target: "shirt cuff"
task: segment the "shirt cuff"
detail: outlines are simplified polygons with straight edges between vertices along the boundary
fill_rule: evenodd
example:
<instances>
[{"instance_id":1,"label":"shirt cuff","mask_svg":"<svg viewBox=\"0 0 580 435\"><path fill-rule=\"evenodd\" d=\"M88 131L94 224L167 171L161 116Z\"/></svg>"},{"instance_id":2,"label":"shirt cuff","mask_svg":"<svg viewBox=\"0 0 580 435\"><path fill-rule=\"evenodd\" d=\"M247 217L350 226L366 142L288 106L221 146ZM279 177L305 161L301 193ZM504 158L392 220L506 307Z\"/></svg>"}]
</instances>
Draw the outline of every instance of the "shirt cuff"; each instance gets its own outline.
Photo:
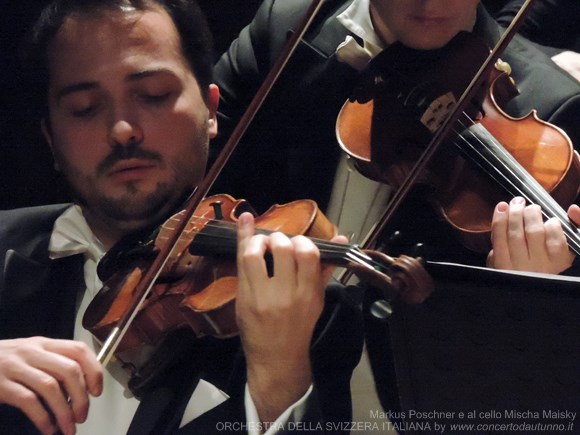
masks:
<instances>
[{"instance_id":1,"label":"shirt cuff","mask_svg":"<svg viewBox=\"0 0 580 435\"><path fill-rule=\"evenodd\" d=\"M251 396L248 386L246 382L245 391L245 405L246 419L248 431L248 435L273 435L288 428L288 422L293 423L301 421L305 413L307 401L313 390L312 383L305 394L297 401L288 408L273 422L261 422L258 415L257 410Z\"/></svg>"}]
</instances>

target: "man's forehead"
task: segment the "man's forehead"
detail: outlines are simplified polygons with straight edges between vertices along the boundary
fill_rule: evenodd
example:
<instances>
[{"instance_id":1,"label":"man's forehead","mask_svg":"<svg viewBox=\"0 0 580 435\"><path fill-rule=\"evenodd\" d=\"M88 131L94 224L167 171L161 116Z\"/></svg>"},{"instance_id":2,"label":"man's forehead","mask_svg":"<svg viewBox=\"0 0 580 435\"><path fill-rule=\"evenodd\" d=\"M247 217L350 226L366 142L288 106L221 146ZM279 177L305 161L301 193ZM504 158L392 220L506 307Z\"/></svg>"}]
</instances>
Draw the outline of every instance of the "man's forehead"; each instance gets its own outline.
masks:
<instances>
[{"instance_id":1,"label":"man's forehead","mask_svg":"<svg viewBox=\"0 0 580 435\"><path fill-rule=\"evenodd\" d=\"M80 57L96 55L98 50L105 50L109 49L112 55L119 49L147 45L150 50L177 50L181 54L181 46L180 39L173 21L161 7L156 7L151 9L141 10L132 9L128 11L123 11L119 8L86 13L75 14L66 18L56 35L48 46L48 52L49 60L59 57L68 50L76 57Z\"/></svg>"},{"instance_id":2,"label":"man's forehead","mask_svg":"<svg viewBox=\"0 0 580 435\"><path fill-rule=\"evenodd\" d=\"M86 82L97 83L106 73L112 73L118 78L126 81L129 75L145 71L173 71L173 75L182 77L188 74L191 69L183 54L180 39L172 20L164 10L140 10L124 12L118 9L97 14L71 16L63 25L49 46L48 55L48 62L50 73L50 87L54 90ZM167 26L173 26L174 32Z\"/></svg>"},{"instance_id":3,"label":"man's forehead","mask_svg":"<svg viewBox=\"0 0 580 435\"><path fill-rule=\"evenodd\" d=\"M104 7L85 11L80 11L74 12L65 17L53 40L66 33L72 33L74 41L82 37L89 38L95 36L108 36L108 28L123 29L127 32L140 31L148 28L150 33L157 29L161 30L160 34L171 35L171 28L178 32L172 19L165 9L156 3L148 3L147 7L137 8L129 4L124 5ZM93 32L100 28L103 30L94 34ZM92 32L86 28L91 27Z\"/></svg>"}]
</instances>

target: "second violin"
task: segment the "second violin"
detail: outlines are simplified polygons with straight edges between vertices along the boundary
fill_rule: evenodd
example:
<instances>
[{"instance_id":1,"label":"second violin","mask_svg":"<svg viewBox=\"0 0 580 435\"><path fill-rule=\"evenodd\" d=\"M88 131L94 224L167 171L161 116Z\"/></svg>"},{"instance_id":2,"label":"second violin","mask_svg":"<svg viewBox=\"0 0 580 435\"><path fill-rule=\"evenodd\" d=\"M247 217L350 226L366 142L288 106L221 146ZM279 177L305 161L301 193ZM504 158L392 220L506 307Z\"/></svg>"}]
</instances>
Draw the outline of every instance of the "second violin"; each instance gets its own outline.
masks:
<instances>
[{"instance_id":1,"label":"second violin","mask_svg":"<svg viewBox=\"0 0 580 435\"><path fill-rule=\"evenodd\" d=\"M500 108L518 93L503 63L498 62L475 97L467 103L466 108L454 123L447 144L455 146L441 147L418 181L434 186L434 201L441 214L458 233L464 245L477 252L487 252L491 248L489 235L494 207L500 201L509 200L510 196L521 195L532 203L540 204L546 217L557 217L562 223L571 248L580 254L580 233L570 224L562 207L573 203L578 196L580 185L580 161L567 135L560 129L539 119L534 111L519 120L509 116ZM399 188L424 152L429 140L445 121L482 61L490 50L470 33L460 33L442 50L427 52L411 50L399 45L387 49L373 61L366 79L350 101L345 104L337 120L337 135L342 148L355 160L360 171L366 176Z\"/></svg>"}]
</instances>

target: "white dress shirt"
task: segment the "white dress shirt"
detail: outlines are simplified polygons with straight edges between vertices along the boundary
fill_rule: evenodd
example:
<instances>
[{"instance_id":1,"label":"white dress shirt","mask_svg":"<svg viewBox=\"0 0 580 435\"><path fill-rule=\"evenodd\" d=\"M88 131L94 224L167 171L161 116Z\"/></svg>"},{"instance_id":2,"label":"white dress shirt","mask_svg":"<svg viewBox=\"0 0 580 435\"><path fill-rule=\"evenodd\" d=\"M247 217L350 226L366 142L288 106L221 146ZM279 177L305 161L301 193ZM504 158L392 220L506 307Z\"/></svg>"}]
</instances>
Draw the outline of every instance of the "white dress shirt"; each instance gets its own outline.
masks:
<instances>
[{"instance_id":1,"label":"white dress shirt","mask_svg":"<svg viewBox=\"0 0 580 435\"><path fill-rule=\"evenodd\" d=\"M348 35L343 43L337 47L336 54L339 61L347 63L359 71L364 69L370 60L378 54L385 48L380 39L376 34L373 26L370 14L370 0L354 0L350 6L343 12L337 16L337 20L347 29L362 40L363 44L362 47L352 36Z\"/></svg>"},{"instance_id":2,"label":"white dress shirt","mask_svg":"<svg viewBox=\"0 0 580 435\"><path fill-rule=\"evenodd\" d=\"M381 216L390 197L391 189L388 185L368 179L355 170L347 155L343 153L336 171L330 200L326 215L338 226L340 233L345 234L353 244L361 243ZM350 35L337 47L336 54L338 60L348 64L357 70L362 70L367 66L368 62L384 49L383 45L374 30L370 14L369 0L354 0L350 6L337 17L338 21L351 32L362 40L363 45Z\"/></svg>"},{"instance_id":3,"label":"white dress shirt","mask_svg":"<svg viewBox=\"0 0 580 435\"><path fill-rule=\"evenodd\" d=\"M96 269L99 261L105 253L101 242L94 236L87 223L79 206L75 205L69 208L55 221L49 245L50 258L55 259L77 254L84 254L84 276L86 288L78 298L74 335L74 339L84 342L98 352L100 345L90 333L82 327L82 318L89 303L101 288L102 284L97 275ZM104 371L104 384L103 393L98 397L91 397L88 418L84 423L77 425L77 435L93 435L98 433L116 435L126 434L139 402L126 387L130 375L116 362L110 361ZM312 385L303 397L289 408L272 424L265 427L261 424L247 385L245 391L246 426L248 434L257 435L264 431L264 435L270 435L286 427L288 422L299 422L303 415L307 399L312 391ZM180 427L229 399L227 394L205 380L201 379L193 393L182 417Z\"/></svg>"}]
</instances>

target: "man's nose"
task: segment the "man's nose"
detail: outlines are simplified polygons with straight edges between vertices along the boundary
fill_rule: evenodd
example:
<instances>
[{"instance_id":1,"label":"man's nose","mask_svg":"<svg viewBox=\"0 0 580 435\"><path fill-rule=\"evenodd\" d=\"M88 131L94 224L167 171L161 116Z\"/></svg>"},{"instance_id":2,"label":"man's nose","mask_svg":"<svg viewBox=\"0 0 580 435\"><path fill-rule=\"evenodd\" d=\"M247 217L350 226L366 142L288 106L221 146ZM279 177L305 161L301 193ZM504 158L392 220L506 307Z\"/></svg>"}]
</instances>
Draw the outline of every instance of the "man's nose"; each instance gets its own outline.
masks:
<instances>
[{"instance_id":1,"label":"man's nose","mask_svg":"<svg viewBox=\"0 0 580 435\"><path fill-rule=\"evenodd\" d=\"M135 144L139 144L143 139L143 131L137 123L126 120L116 120L110 129L109 138L110 145L114 147L119 145L124 146Z\"/></svg>"}]
</instances>

